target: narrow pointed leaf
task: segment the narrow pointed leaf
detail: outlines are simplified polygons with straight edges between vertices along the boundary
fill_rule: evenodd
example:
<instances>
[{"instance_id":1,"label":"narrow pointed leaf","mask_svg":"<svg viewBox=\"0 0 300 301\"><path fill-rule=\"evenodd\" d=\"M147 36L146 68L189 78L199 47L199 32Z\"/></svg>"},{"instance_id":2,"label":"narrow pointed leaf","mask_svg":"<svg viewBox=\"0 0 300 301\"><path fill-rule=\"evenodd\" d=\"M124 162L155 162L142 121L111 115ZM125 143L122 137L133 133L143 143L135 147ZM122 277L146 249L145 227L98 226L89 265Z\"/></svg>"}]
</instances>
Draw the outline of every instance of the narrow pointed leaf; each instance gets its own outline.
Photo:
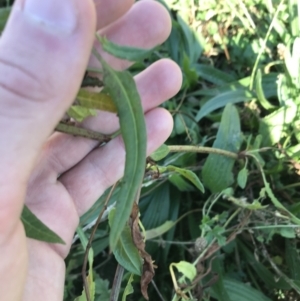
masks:
<instances>
[{"instance_id":1,"label":"narrow pointed leaf","mask_svg":"<svg viewBox=\"0 0 300 301\"><path fill-rule=\"evenodd\" d=\"M79 122L81 122L85 119L90 116L96 116L97 112L93 109L88 108L78 105L73 105L68 109L67 114L68 116Z\"/></svg>"},{"instance_id":2,"label":"narrow pointed leaf","mask_svg":"<svg viewBox=\"0 0 300 301\"><path fill-rule=\"evenodd\" d=\"M171 166L167 166L167 169L171 171L174 171L178 173L182 176L187 179L191 182L203 193L205 192L204 186L203 185L198 177L193 171L181 168L180 168L173 166L169 165Z\"/></svg>"},{"instance_id":3,"label":"narrow pointed leaf","mask_svg":"<svg viewBox=\"0 0 300 301\"><path fill-rule=\"evenodd\" d=\"M106 62L101 59L103 70L103 81L106 88L111 96L117 107L120 124L121 132L124 141L126 153L126 158L124 174L119 194L119 198L116 205L116 211L114 221L111 228L110 239L110 246L113 251L119 239L123 229L130 215L133 203L144 176L146 157L147 138L145 121L140 99L134 80L129 72L118 72L113 70Z\"/></svg>"},{"instance_id":4,"label":"narrow pointed leaf","mask_svg":"<svg viewBox=\"0 0 300 301\"><path fill-rule=\"evenodd\" d=\"M136 61L144 59L148 57L154 50L155 49L146 49L123 46L116 44L110 41L105 37L97 36L98 39L102 46L103 50L109 53L118 58L119 58L131 61Z\"/></svg>"},{"instance_id":5,"label":"narrow pointed leaf","mask_svg":"<svg viewBox=\"0 0 300 301\"><path fill-rule=\"evenodd\" d=\"M81 106L91 109L95 109L104 111L113 112L117 112L117 110L116 106L111 97L107 94L103 92L99 92L99 93L92 92L82 89L80 89L76 97L76 98Z\"/></svg>"},{"instance_id":6,"label":"narrow pointed leaf","mask_svg":"<svg viewBox=\"0 0 300 301\"><path fill-rule=\"evenodd\" d=\"M23 223L27 237L46 242L51 243L56 243L65 244L65 242L55 233L51 230L44 224L31 212L27 206L24 206L21 217L21 220Z\"/></svg>"},{"instance_id":7,"label":"narrow pointed leaf","mask_svg":"<svg viewBox=\"0 0 300 301\"><path fill-rule=\"evenodd\" d=\"M164 158L168 155L170 151L167 145L165 144L162 145L154 152L150 155L151 159L155 160L153 161L158 161Z\"/></svg>"},{"instance_id":8,"label":"narrow pointed leaf","mask_svg":"<svg viewBox=\"0 0 300 301\"><path fill-rule=\"evenodd\" d=\"M134 274L131 274L126 286L122 296L122 301L126 301L127 296L133 293L134 291L132 284L132 283L134 279Z\"/></svg>"}]
</instances>

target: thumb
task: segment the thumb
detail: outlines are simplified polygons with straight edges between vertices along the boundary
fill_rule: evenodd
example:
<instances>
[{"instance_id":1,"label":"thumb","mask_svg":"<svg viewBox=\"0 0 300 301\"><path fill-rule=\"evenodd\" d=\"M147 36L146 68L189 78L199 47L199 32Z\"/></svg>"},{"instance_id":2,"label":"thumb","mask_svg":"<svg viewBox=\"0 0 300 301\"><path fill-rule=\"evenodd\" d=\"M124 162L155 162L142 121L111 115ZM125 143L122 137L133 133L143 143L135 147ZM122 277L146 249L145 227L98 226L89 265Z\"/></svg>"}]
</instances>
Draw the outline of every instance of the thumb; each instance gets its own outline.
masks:
<instances>
[{"instance_id":1,"label":"thumb","mask_svg":"<svg viewBox=\"0 0 300 301\"><path fill-rule=\"evenodd\" d=\"M16 210L15 213L20 211L22 207L21 201L24 196L28 177L42 145L66 110L74 99L84 73L89 58L94 36L96 19L93 0L53 0L49 1L41 0L16 0L8 22L0 41L0 164L1 168L0 179L0 220L7 227L1 215L8 216L1 210Z\"/></svg>"}]
</instances>

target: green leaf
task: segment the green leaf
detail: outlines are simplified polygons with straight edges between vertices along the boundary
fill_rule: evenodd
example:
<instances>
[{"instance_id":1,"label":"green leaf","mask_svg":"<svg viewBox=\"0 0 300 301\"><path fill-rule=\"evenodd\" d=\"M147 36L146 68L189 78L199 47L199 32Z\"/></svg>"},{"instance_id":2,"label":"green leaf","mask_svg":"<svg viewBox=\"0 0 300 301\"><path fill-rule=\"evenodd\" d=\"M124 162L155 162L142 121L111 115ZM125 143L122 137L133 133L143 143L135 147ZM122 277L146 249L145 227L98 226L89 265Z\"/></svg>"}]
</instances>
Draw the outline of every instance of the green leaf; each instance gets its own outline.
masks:
<instances>
[{"instance_id":1,"label":"green leaf","mask_svg":"<svg viewBox=\"0 0 300 301\"><path fill-rule=\"evenodd\" d=\"M204 186L203 185L196 174L193 171L169 165L168 167L167 165L167 170L172 171L174 171L178 173L182 176L187 179L191 182L203 193L205 192Z\"/></svg>"},{"instance_id":2,"label":"green leaf","mask_svg":"<svg viewBox=\"0 0 300 301\"><path fill-rule=\"evenodd\" d=\"M169 153L170 152L168 146L165 144L162 145L155 151L150 155L150 158L155 161L158 161L166 157Z\"/></svg>"},{"instance_id":3,"label":"green leaf","mask_svg":"<svg viewBox=\"0 0 300 301\"><path fill-rule=\"evenodd\" d=\"M96 116L97 114L97 113L94 109L90 109L79 105L72 105L68 110L67 112L68 116L74 119L79 122L81 122L86 118L90 116Z\"/></svg>"},{"instance_id":4,"label":"green leaf","mask_svg":"<svg viewBox=\"0 0 300 301\"><path fill-rule=\"evenodd\" d=\"M141 275L142 264L139 252L133 242L130 228L128 224L126 224L122 231L118 241L114 248L113 253L116 259L120 265L130 272L137 275ZM111 228L115 223L115 215L116 211L114 208L109 214L109 224Z\"/></svg>"},{"instance_id":5,"label":"green leaf","mask_svg":"<svg viewBox=\"0 0 300 301\"><path fill-rule=\"evenodd\" d=\"M125 169L118 200L116 206L115 220L111 227L110 238L110 248L114 250L131 212L132 206L144 177L146 157L147 136L143 110L137 88L133 78L129 72L116 72L103 60L102 60L96 52L95 55L100 59L103 69L103 81L105 86L116 105L118 112L122 136L125 144L126 156Z\"/></svg>"},{"instance_id":6,"label":"green leaf","mask_svg":"<svg viewBox=\"0 0 300 301\"><path fill-rule=\"evenodd\" d=\"M185 277L191 281L196 277L197 273L196 269L194 265L188 262L184 261L180 261L179 263L172 263L171 265L176 267L177 268L179 272L181 272L184 276Z\"/></svg>"},{"instance_id":7,"label":"green leaf","mask_svg":"<svg viewBox=\"0 0 300 301\"><path fill-rule=\"evenodd\" d=\"M267 110L276 108L276 106L272 105L266 98L263 90L262 83L262 76L261 71L259 68L256 75L256 82L255 80L256 88L257 97L261 105Z\"/></svg>"},{"instance_id":8,"label":"green leaf","mask_svg":"<svg viewBox=\"0 0 300 301\"><path fill-rule=\"evenodd\" d=\"M101 45L104 51L108 52L109 53L118 58L127 60L132 61L137 61L142 60L146 58L153 52L155 48L151 49L133 48L135 47L122 46L114 43L110 41L105 37L100 37L102 36L97 35L97 38Z\"/></svg>"},{"instance_id":9,"label":"green leaf","mask_svg":"<svg viewBox=\"0 0 300 301\"><path fill-rule=\"evenodd\" d=\"M288 266L288 269L290 273L291 278L294 280L300 280L300 262L299 251L296 244L297 243L296 240L285 239L285 259Z\"/></svg>"},{"instance_id":10,"label":"green leaf","mask_svg":"<svg viewBox=\"0 0 300 301\"><path fill-rule=\"evenodd\" d=\"M94 301L95 297L95 283L93 279L93 264L94 258L93 249L91 248L90 247L88 256L89 270L88 275L86 279L88 285L90 300ZM78 235L84 250L86 250L87 244L88 244L88 240L83 230L79 227L77 227L76 231ZM74 300L76 301L87 301L85 288L84 288L81 295Z\"/></svg>"},{"instance_id":11,"label":"green leaf","mask_svg":"<svg viewBox=\"0 0 300 301\"><path fill-rule=\"evenodd\" d=\"M134 274L131 274L126 286L122 296L122 301L126 301L127 296L133 293L134 291L132 284L132 283L134 279Z\"/></svg>"},{"instance_id":12,"label":"green leaf","mask_svg":"<svg viewBox=\"0 0 300 301\"><path fill-rule=\"evenodd\" d=\"M232 91L228 91L221 93L214 97L210 99L202 106L200 110L197 114L195 118L196 121L198 122L203 118L215 110L223 107L230 103L236 103L250 101L254 97L250 94L252 93L247 92L244 90L236 90Z\"/></svg>"},{"instance_id":13,"label":"green leaf","mask_svg":"<svg viewBox=\"0 0 300 301\"><path fill-rule=\"evenodd\" d=\"M51 230L36 217L29 209L25 204L21 215L21 220L23 223L26 234L27 237L46 242L51 243L56 243L65 244L65 242L55 233Z\"/></svg>"},{"instance_id":14,"label":"green leaf","mask_svg":"<svg viewBox=\"0 0 300 301\"><path fill-rule=\"evenodd\" d=\"M286 132L286 125L292 122L296 116L297 112L297 107L291 99L290 101L286 101L286 105L275 111L269 115L261 119L260 124L259 130L259 134L261 134L263 138L263 146L271 146L278 142L284 136L289 134L289 132Z\"/></svg>"},{"instance_id":15,"label":"green leaf","mask_svg":"<svg viewBox=\"0 0 300 301\"><path fill-rule=\"evenodd\" d=\"M176 186L178 190L183 191L193 191L194 189L194 187L187 182L182 176L177 174L172 174L174 175L169 176L169 180L172 184Z\"/></svg>"},{"instance_id":16,"label":"green leaf","mask_svg":"<svg viewBox=\"0 0 300 301\"><path fill-rule=\"evenodd\" d=\"M167 221L161 225L157 227L146 231L145 236L146 240L149 240L162 235L163 234L169 231L176 223L177 222L171 221Z\"/></svg>"},{"instance_id":17,"label":"green leaf","mask_svg":"<svg viewBox=\"0 0 300 301\"><path fill-rule=\"evenodd\" d=\"M1 8L0 11L0 31L3 31L6 24L11 11L11 8Z\"/></svg>"},{"instance_id":18,"label":"green leaf","mask_svg":"<svg viewBox=\"0 0 300 301\"><path fill-rule=\"evenodd\" d=\"M213 192L219 192L230 186L234 181L232 170L235 160L231 158L216 154L210 154L207 159L205 163L202 171L203 181L205 185ZM238 113L236 108L231 104L227 104L223 113L216 139L212 147L233 152L238 152L242 141L242 137L240 127L240 122Z\"/></svg>"},{"instance_id":19,"label":"green leaf","mask_svg":"<svg viewBox=\"0 0 300 301\"><path fill-rule=\"evenodd\" d=\"M245 188L247 182L248 176L248 170L245 165L245 167L239 171L237 178L238 185L243 189Z\"/></svg>"},{"instance_id":20,"label":"green leaf","mask_svg":"<svg viewBox=\"0 0 300 301\"><path fill-rule=\"evenodd\" d=\"M199 76L209 82L219 86L223 85L230 82L234 81L234 78L226 72L226 73L212 66L203 64L195 64L195 68L198 75Z\"/></svg>"},{"instance_id":21,"label":"green leaf","mask_svg":"<svg viewBox=\"0 0 300 301\"><path fill-rule=\"evenodd\" d=\"M95 109L104 111L113 112L117 112L117 109L111 97L107 94L103 92L101 92L97 93L88 91L84 89L80 89L76 97L76 98L81 106L84 107L91 109Z\"/></svg>"},{"instance_id":22,"label":"green leaf","mask_svg":"<svg viewBox=\"0 0 300 301\"><path fill-rule=\"evenodd\" d=\"M249 285L229 278L230 277L224 277L223 280L224 287L224 291L226 291L229 297L230 298L225 300L236 301L254 301L252 300L259 301L272 301L262 293ZM211 295L214 296L214 294Z\"/></svg>"},{"instance_id":23,"label":"green leaf","mask_svg":"<svg viewBox=\"0 0 300 301\"><path fill-rule=\"evenodd\" d=\"M110 299L109 281L108 280L104 280L100 278L96 278L98 279L95 279L95 291L97 298L96 296L96 301L109 301Z\"/></svg>"}]
</instances>

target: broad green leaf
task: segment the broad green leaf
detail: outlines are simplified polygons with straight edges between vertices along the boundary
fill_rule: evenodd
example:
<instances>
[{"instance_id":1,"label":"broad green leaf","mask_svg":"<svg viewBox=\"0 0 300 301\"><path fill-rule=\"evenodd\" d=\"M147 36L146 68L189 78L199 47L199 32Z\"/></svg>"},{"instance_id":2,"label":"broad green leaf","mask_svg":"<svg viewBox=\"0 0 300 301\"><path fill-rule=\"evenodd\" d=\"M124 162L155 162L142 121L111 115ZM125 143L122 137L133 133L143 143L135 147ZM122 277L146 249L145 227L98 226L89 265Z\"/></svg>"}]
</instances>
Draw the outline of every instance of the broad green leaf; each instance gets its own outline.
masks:
<instances>
[{"instance_id":1,"label":"broad green leaf","mask_svg":"<svg viewBox=\"0 0 300 301\"><path fill-rule=\"evenodd\" d=\"M235 160L231 158L216 154L210 154L207 159L205 163L202 171L203 181L205 185L213 192L219 192L230 186L234 181L232 170ZM239 151L242 140L239 117L237 109L231 104L227 104L223 113L221 121L217 135L213 145L214 148L222 149L236 153Z\"/></svg>"},{"instance_id":2,"label":"broad green leaf","mask_svg":"<svg viewBox=\"0 0 300 301\"><path fill-rule=\"evenodd\" d=\"M180 272L185 276L183 277L185 277L191 281L195 278L197 274L196 267L192 264L188 262L184 261L180 261L179 263L172 263L171 266L175 266L178 270Z\"/></svg>"},{"instance_id":3,"label":"broad green leaf","mask_svg":"<svg viewBox=\"0 0 300 301\"><path fill-rule=\"evenodd\" d=\"M87 108L80 105L72 105L68 110L67 112L68 116L74 119L79 122L81 122L86 118L90 116L96 116L97 114L97 112L93 109Z\"/></svg>"},{"instance_id":4,"label":"broad green leaf","mask_svg":"<svg viewBox=\"0 0 300 301\"><path fill-rule=\"evenodd\" d=\"M227 104L232 103L236 103L249 101L254 98L253 97L251 93L247 92L244 90L237 90L233 91L228 91L221 93L214 97L210 99L202 106L200 110L197 114L195 118L196 121L198 122L203 118L208 115L215 110L226 106Z\"/></svg>"},{"instance_id":5,"label":"broad green leaf","mask_svg":"<svg viewBox=\"0 0 300 301\"><path fill-rule=\"evenodd\" d=\"M113 113L117 112L117 109L111 97L107 94L103 92L99 92L97 93L88 91L84 89L80 89L76 97L76 98L81 106L84 107L91 109L95 109L104 111L113 112Z\"/></svg>"},{"instance_id":6,"label":"broad green leaf","mask_svg":"<svg viewBox=\"0 0 300 301\"><path fill-rule=\"evenodd\" d=\"M267 110L276 108L276 106L272 105L266 98L263 90L262 83L262 76L261 71L259 68L256 75L256 82L255 80L256 88L257 97L261 105Z\"/></svg>"},{"instance_id":7,"label":"broad green leaf","mask_svg":"<svg viewBox=\"0 0 300 301\"><path fill-rule=\"evenodd\" d=\"M131 61L137 61L142 60L148 57L154 50L155 49L147 49L137 48L126 46L122 46L114 43L110 41L105 37L100 37L102 36L97 35L97 39L98 39L104 51L108 52L109 53L118 58L119 58Z\"/></svg>"},{"instance_id":8,"label":"broad green leaf","mask_svg":"<svg viewBox=\"0 0 300 301\"><path fill-rule=\"evenodd\" d=\"M127 223L122 229L122 231L113 251L114 256L120 265L130 272L137 275L141 275L142 265L141 258L138 250L134 244L132 239L130 227ZM116 210L114 208L109 214L109 224L111 228L114 225L116 220L115 217Z\"/></svg>"},{"instance_id":9,"label":"broad green leaf","mask_svg":"<svg viewBox=\"0 0 300 301\"><path fill-rule=\"evenodd\" d=\"M132 284L132 283L134 279L134 274L131 274L126 286L122 296L122 301L126 301L127 296L133 293L134 291Z\"/></svg>"},{"instance_id":10,"label":"broad green leaf","mask_svg":"<svg viewBox=\"0 0 300 301\"><path fill-rule=\"evenodd\" d=\"M9 16L11 11L11 8L1 8L0 11L0 31L3 31Z\"/></svg>"},{"instance_id":11,"label":"broad green leaf","mask_svg":"<svg viewBox=\"0 0 300 301\"><path fill-rule=\"evenodd\" d=\"M169 153L170 152L168 146L165 144L162 145L155 151L150 155L151 159L155 161L158 161L166 157Z\"/></svg>"},{"instance_id":12,"label":"broad green leaf","mask_svg":"<svg viewBox=\"0 0 300 301\"><path fill-rule=\"evenodd\" d=\"M170 230L176 223L177 222L171 221L166 221L166 222L161 225L161 226L151 229L147 230L145 234L146 241L162 235Z\"/></svg>"},{"instance_id":13,"label":"broad green leaf","mask_svg":"<svg viewBox=\"0 0 300 301\"><path fill-rule=\"evenodd\" d=\"M65 242L55 233L51 230L40 220L32 213L26 205L24 205L23 210L21 216L21 220L23 223L26 234L27 237L38 240L50 243L56 243L65 244Z\"/></svg>"},{"instance_id":14,"label":"broad green leaf","mask_svg":"<svg viewBox=\"0 0 300 301\"><path fill-rule=\"evenodd\" d=\"M132 206L143 179L145 170L147 139L146 127L140 98L133 78L129 72L118 72L113 70L105 61L100 58L98 54L94 54L100 59L103 69L103 81L106 88L113 99L117 107L121 131L125 146L126 156L125 169L118 200L116 206L115 220L111 227L110 238L110 248L114 250L131 212Z\"/></svg>"},{"instance_id":15,"label":"broad green leaf","mask_svg":"<svg viewBox=\"0 0 300 301\"><path fill-rule=\"evenodd\" d=\"M237 178L238 185L243 189L245 188L247 182L248 176L248 170L245 165L245 167L239 171Z\"/></svg>"},{"instance_id":16,"label":"broad green leaf","mask_svg":"<svg viewBox=\"0 0 300 301\"><path fill-rule=\"evenodd\" d=\"M108 280L104 280L100 278L96 278L98 279L95 279L95 285L96 301L109 301L110 299L109 281Z\"/></svg>"},{"instance_id":17,"label":"broad green leaf","mask_svg":"<svg viewBox=\"0 0 300 301\"><path fill-rule=\"evenodd\" d=\"M223 290L227 292L227 293L230 298L225 300L236 301L272 301L262 293L249 285L230 278L228 277L224 277L223 282L224 286ZM214 297L216 297L216 292L215 294L214 289L211 290L213 298ZM226 299L218 299L218 301L222 301Z\"/></svg>"},{"instance_id":18,"label":"broad green leaf","mask_svg":"<svg viewBox=\"0 0 300 301\"><path fill-rule=\"evenodd\" d=\"M290 101L286 101L286 106L280 108L269 115L261 119L260 124L259 130L259 134L261 134L263 138L263 146L271 146L278 142L282 136L287 135L286 130L286 126L293 121L296 116L297 112L297 107L291 99Z\"/></svg>"},{"instance_id":19,"label":"broad green leaf","mask_svg":"<svg viewBox=\"0 0 300 301\"><path fill-rule=\"evenodd\" d=\"M224 272L225 274L224 267L224 260L219 256L212 260L212 271L218 275L217 281L212 285L210 291L211 291L213 296L219 301L232 301L227 290L225 289L224 278ZM245 301L243 300L238 300L241 301Z\"/></svg>"},{"instance_id":20,"label":"broad green leaf","mask_svg":"<svg viewBox=\"0 0 300 301\"><path fill-rule=\"evenodd\" d=\"M193 171L169 165L168 167L167 165L167 170L172 171L174 171L178 173L182 176L187 179L191 182L203 193L205 192L204 186L203 185L196 174Z\"/></svg>"}]
</instances>

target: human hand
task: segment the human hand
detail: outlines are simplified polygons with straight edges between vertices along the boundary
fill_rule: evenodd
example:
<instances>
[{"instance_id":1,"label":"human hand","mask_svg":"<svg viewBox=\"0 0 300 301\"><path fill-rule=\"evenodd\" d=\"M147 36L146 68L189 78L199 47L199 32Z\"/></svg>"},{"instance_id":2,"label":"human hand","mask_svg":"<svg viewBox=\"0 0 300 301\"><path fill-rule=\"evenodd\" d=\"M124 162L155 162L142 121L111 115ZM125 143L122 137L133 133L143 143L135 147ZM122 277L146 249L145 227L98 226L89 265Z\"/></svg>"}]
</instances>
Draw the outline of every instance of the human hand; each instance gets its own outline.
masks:
<instances>
[{"instance_id":1,"label":"human hand","mask_svg":"<svg viewBox=\"0 0 300 301\"><path fill-rule=\"evenodd\" d=\"M146 0L133 4L134 0L95 0L95 7L91 0L54 0L50 1L30 0L17 0L8 23L0 41L0 170L0 283L1 299L6 301L29 300L63 300L63 290L65 274L64 259L69 251L73 235L79 221L79 217L89 209L97 198L110 186L123 176L125 154L122 139L116 138L103 147L97 148L97 142L90 140L58 133L52 134L54 128L73 101L76 95L88 62L91 67L97 63L94 59L89 57L94 38L95 27L114 42L125 45L144 48L150 48L163 42L169 34L171 26L168 14L160 4ZM170 113L156 106L177 93L181 84L181 74L179 68L170 60L160 60L135 77L136 83L141 96L148 131L148 154L165 141L172 129L172 121ZM19 219L24 202L51 229L65 241L67 245L54 245L26 238L23 227ZM97 117L88 119L85 123L86 127L107 134L118 130L118 118L108 113L101 112ZM102 54L107 62L116 69L126 69L130 63Z\"/></svg>"}]
</instances>

